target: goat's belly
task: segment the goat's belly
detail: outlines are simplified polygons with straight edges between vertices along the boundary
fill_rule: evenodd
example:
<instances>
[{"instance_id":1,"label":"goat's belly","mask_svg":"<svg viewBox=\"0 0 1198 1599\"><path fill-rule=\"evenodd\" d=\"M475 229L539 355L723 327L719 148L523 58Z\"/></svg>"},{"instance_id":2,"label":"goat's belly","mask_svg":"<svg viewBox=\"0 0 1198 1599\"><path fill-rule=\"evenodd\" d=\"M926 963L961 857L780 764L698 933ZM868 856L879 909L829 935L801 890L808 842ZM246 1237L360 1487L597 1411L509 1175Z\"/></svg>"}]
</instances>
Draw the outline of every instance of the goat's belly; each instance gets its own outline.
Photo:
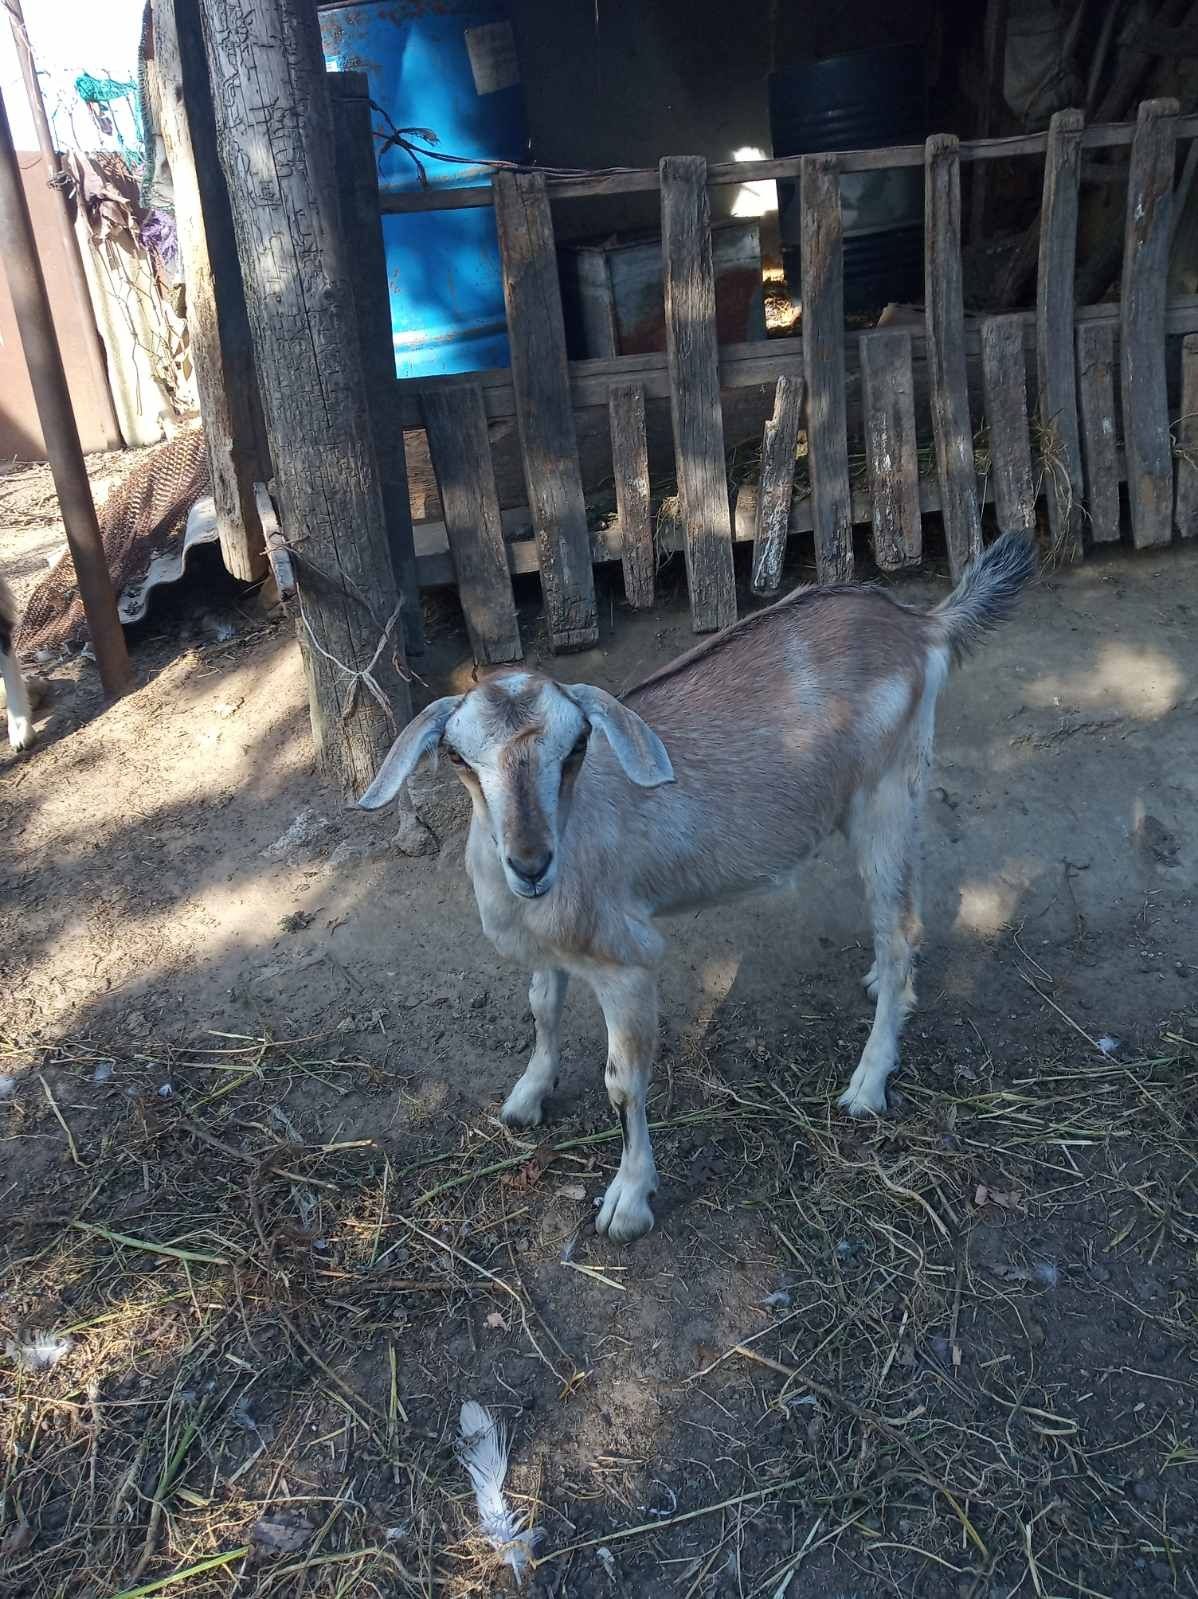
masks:
<instances>
[{"instance_id":1,"label":"goat's belly","mask_svg":"<svg viewBox=\"0 0 1198 1599\"><path fill-rule=\"evenodd\" d=\"M740 873L734 876L715 870L708 874L680 876L653 896L654 917L668 917L794 889L801 881L804 865L812 850L808 849L799 857L765 871Z\"/></svg>"}]
</instances>

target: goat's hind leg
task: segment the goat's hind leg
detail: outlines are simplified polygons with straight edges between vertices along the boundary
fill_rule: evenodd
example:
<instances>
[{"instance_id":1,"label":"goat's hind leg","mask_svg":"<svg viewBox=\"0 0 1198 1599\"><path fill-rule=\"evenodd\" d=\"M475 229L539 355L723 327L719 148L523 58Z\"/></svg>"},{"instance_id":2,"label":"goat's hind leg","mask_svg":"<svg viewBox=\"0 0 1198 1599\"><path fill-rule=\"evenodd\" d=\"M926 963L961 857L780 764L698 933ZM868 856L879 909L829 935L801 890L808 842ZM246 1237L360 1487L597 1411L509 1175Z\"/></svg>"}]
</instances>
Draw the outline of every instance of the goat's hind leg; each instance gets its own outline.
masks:
<instances>
[{"instance_id":1,"label":"goat's hind leg","mask_svg":"<svg viewBox=\"0 0 1198 1599\"><path fill-rule=\"evenodd\" d=\"M590 978L604 1014L608 1033L608 1056L605 1078L609 1099L619 1118L624 1142L619 1170L608 1187L596 1220L596 1230L618 1243L631 1242L651 1230L655 1222L649 1199L656 1192L658 1180L646 1114L647 1094L657 1043L657 1001L655 977L648 970L628 968Z\"/></svg>"},{"instance_id":2,"label":"goat's hind leg","mask_svg":"<svg viewBox=\"0 0 1198 1599\"><path fill-rule=\"evenodd\" d=\"M7 728L10 743L15 750L27 750L35 741L32 707L29 692L17 657L11 650L12 642L4 617L0 614L0 679L4 684L7 706Z\"/></svg>"},{"instance_id":3,"label":"goat's hind leg","mask_svg":"<svg viewBox=\"0 0 1198 1599\"><path fill-rule=\"evenodd\" d=\"M914 967L921 932L919 898L919 821L922 785L905 771L888 773L873 792L855 805L850 829L872 911L875 963L865 981L876 1002L874 1022L861 1059L838 1103L853 1116L885 1113L886 1081L898 1062L898 1041L904 1021L914 1003Z\"/></svg>"},{"instance_id":4,"label":"goat's hind leg","mask_svg":"<svg viewBox=\"0 0 1198 1599\"><path fill-rule=\"evenodd\" d=\"M568 984L567 972L553 968L535 970L530 982L529 1001L535 1024L535 1047L528 1066L511 1091L501 1111L502 1122L513 1127L539 1126L543 1117L543 1104L546 1097L557 1085L560 1063L560 1021Z\"/></svg>"}]
</instances>

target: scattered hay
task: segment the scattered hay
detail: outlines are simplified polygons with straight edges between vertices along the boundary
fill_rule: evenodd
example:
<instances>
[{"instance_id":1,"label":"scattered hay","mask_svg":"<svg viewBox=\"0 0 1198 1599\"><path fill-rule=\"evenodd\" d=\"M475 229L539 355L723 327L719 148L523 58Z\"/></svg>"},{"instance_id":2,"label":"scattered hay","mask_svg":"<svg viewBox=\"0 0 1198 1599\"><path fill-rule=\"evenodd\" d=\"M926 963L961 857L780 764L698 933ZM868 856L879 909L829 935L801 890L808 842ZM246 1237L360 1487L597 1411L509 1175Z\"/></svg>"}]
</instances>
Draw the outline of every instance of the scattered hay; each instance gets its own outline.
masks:
<instances>
[{"instance_id":1,"label":"scattered hay","mask_svg":"<svg viewBox=\"0 0 1198 1599\"><path fill-rule=\"evenodd\" d=\"M765 1312L746 1306L744 1336L707 1354L668 1396L681 1425L706 1431L712 1413L743 1455L714 1450L708 1490L680 1500L673 1458L596 1459L589 1478L540 1477L536 1411L525 1414L511 1492L520 1517L545 1530L533 1569L583 1595L631 1578L626 1563L651 1556L686 1599L727 1568L748 1599L773 1599L808 1564L839 1550L878 1587L947 1580L964 1592L1107 1593L1097 1576L1138 1558L1183 1573L1193 1548L1198 1439L1182 1408L1106 1431L1110 1379L1101 1350L1078 1348L1075 1367L1043 1370L1040 1349L1063 1296L1121 1297L1143 1329L1194 1350L1192 1305L1181 1291L1138 1304L1103 1264L1198 1248L1194 1147L1198 1043L1178 1029L1152 1057L1121 1062L1074 1025L1003 1082L984 1053L921 1062L898 1121L850 1125L829 1110L845 1049L770 1048L756 1038L729 1063L692 1038L666 1063L656 1100L655 1138L666 1184L683 1187L696 1141L722 1155L703 1176L693 1237L684 1214L671 1219L681 1279L699 1271L714 1225L767 1262L779 1289ZM642 1290L623 1257L591 1264L536 1229L547 1193L610 1164L619 1146L614 1128L528 1143L485 1117L400 1162L371 1138L306 1138L286 1097L295 1085L337 1096L374 1080L372 1063L334 1053L331 1040L212 1037L202 1048L0 1048L19 1085L4 1109L8 1138L51 1133L65 1153L51 1186L10 1213L0 1285L0 1337L47 1325L68 1345L48 1370L0 1361L0 1594L135 1599L171 1589L227 1599L493 1592L505 1556L480 1537L455 1451L458 1404L434 1355L451 1323L508 1328L550 1382L557 1409L585 1403L593 1373L530 1295L526 1268L544 1265L621 1302ZM1053 1225L1102 1238L1047 1260L1035 1243ZM1052 1029L1066 1012L1040 969L1026 972ZM603 1531L571 1536L567 1517L588 1500L605 1515ZM766 1513L787 1518L782 1547L748 1536ZM1148 1470L1168 1491L1138 1497L1128 1482ZM592 1561L604 1587L579 1581L580 1561ZM1184 1371L1170 1380L1189 1401L1198 1386ZM1003 1258L978 1254L982 1232Z\"/></svg>"}]
</instances>

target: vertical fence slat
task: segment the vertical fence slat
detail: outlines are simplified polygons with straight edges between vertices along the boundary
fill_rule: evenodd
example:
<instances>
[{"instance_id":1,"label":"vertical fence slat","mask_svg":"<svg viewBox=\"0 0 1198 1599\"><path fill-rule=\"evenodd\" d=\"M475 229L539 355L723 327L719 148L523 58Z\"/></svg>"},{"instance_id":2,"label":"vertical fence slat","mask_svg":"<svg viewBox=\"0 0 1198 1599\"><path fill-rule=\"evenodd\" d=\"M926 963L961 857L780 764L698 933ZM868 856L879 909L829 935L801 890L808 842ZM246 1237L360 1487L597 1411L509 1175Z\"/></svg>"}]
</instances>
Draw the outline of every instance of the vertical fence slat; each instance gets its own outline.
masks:
<instances>
[{"instance_id":1,"label":"vertical fence slat","mask_svg":"<svg viewBox=\"0 0 1198 1599\"><path fill-rule=\"evenodd\" d=\"M808 457L814 517L814 538L817 574L820 582L845 582L853 576L852 513L848 466L844 350L843 269L843 232L838 167L834 156L816 155L801 158L801 220L802 336L807 395Z\"/></svg>"},{"instance_id":2,"label":"vertical fence slat","mask_svg":"<svg viewBox=\"0 0 1198 1599\"><path fill-rule=\"evenodd\" d=\"M428 389L421 396L431 459L436 478L460 600L475 660L479 665L519 660L523 654L502 532L502 525L483 398L478 384Z\"/></svg>"},{"instance_id":3,"label":"vertical fence slat","mask_svg":"<svg viewBox=\"0 0 1198 1599\"><path fill-rule=\"evenodd\" d=\"M1078 193L1083 114L1077 110L1063 110L1052 115L1047 139L1039 244L1036 323L1039 388L1040 455L1054 552L1060 561L1076 561L1082 556L1082 473L1077 408L1074 341L1074 285L1078 212Z\"/></svg>"},{"instance_id":4,"label":"vertical fence slat","mask_svg":"<svg viewBox=\"0 0 1198 1599\"><path fill-rule=\"evenodd\" d=\"M656 561L651 516L650 485L644 391L641 384L619 384L609 388L609 417L615 494L622 539L622 565L625 594L630 605L637 609L651 608L654 602Z\"/></svg>"},{"instance_id":5,"label":"vertical fence slat","mask_svg":"<svg viewBox=\"0 0 1198 1599\"><path fill-rule=\"evenodd\" d=\"M941 499L941 508L951 572L955 580L982 548L967 381L961 255L959 140L954 135L933 135L925 144L925 294L930 401Z\"/></svg>"},{"instance_id":6,"label":"vertical fence slat","mask_svg":"<svg viewBox=\"0 0 1198 1599\"><path fill-rule=\"evenodd\" d=\"M512 377L529 507L538 546L542 587L552 647L556 652L584 648L598 641L598 628L587 518L576 440L552 220L542 173L496 172L493 187L511 350Z\"/></svg>"},{"instance_id":7,"label":"vertical fence slat","mask_svg":"<svg viewBox=\"0 0 1198 1599\"><path fill-rule=\"evenodd\" d=\"M803 379L782 375L777 381L773 414L764 427L753 558L752 587L755 594L775 593L780 585L789 526L795 468L795 458L804 389Z\"/></svg>"},{"instance_id":8,"label":"vertical fence slat","mask_svg":"<svg viewBox=\"0 0 1198 1599\"><path fill-rule=\"evenodd\" d=\"M388 543L402 604L401 614L405 649L408 656L424 653L425 639L403 440L394 405L395 368L389 287L379 205L378 175L367 74L355 72L328 74L341 219L348 246L347 261L351 275L371 424L381 486Z\"/></svg>"},{"instance_id":9,"label":"vertical fence slat","mask_svg":"<svg viewBox=\"0 0 1198 1599\"><path fill-rule=\"evenodd\" d=\"M1076 333L1078 394L1084 462L1088 524L1091 540L1095 543L1119 542L1121 532L1120 499L1120 472L1117 447L1114 372L1114 330L1109 323L1079 322Z\"/></svg>"},{"instance_id":10,"label":"vertical fence slat","mask_svg":"<svg viewBox=\"0 0 1198 1599\"><path fill-rule=\"evenodd\" d=\"M1033 531L1035 527L1035 497L1027 409L1027 382L1023 318L1016 314L985 319L980 328L983 390L990 449L990 473L998 523L1002 531Z\"/></svg>"},{"instance_id":11,"label":"vertical fence slat","mask_svg":"<svg viewBox=\"0 0 1198 1599\"><path fill-rule=\"evenodd\" d=\"M701 157L666 157L660 163L666 330L677 483L685 535L688 582L693 628L699 632L721 629L737 619L732 547L732 532L719 383L714 281L705 160Z\"/></svg>"},{"instance_id":12,"label":"vertical fence slat","mask_svg":"<svg viewBox=\"0 0 1198 1599\"><path fill-rule=\"evenodd\" d=\"M875 561L882 570L892 571L920 561L922 553L922 527L919 501L918 466L911 339L905 330L864 333L859 340L865 414L865 438L872 504L872 532Z\"/></svg>"},{"instance_id":13,"label":"vertical fence slat","mask_svg":"<svg viewBox=\"0 0 1198 1599\"><path fill-rule=\"evenodd\" d=\"M1182 340L1182 389L1181 414L1177 429L1176 489L1174 518L1178 533L1183 539L1198 536L1198 335L1188 334ZM1197 140L1192 148L1198 148Z\"/></svg>"},{"instance_id":14,"label":"vertical fence slat","mask_svg":"<svg viewBox=\"0 0 1198 1599\"><path fill-rule=\"evenodd\" d=\"M1141 104L1132 148L1128 185L1121 300L1121 358L1124 437L1133 538L1137 549L1170 542L1173 533L1173 475L1165 369L1165 317L1172 189L1178 104L1175 100L1153 100Z\"/></svg>"}]
</instances>

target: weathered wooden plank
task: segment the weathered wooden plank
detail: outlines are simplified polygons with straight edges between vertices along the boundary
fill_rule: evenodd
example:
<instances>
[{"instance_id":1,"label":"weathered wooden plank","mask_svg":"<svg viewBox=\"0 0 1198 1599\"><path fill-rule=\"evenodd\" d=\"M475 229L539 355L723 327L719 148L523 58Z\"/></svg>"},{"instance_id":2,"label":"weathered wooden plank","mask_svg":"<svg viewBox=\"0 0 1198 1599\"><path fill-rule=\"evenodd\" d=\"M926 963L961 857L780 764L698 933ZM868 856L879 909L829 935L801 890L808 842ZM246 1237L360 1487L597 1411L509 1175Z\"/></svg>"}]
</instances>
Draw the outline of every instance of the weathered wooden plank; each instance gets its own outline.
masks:
<instances>
[{"instance_id":1,"label":"weathered wooden plank","mask_svg":"<svg viewBox=\"0 0 1198 1599\"><path fill-rule=\"evenodd\" d=\"M389 549L402 599L401 615L405 648L409 656L424 652L424 623L416 568L408 485L402 434L389 401L395 381L388 278L380 218L377 161L367 74L355 72L327 74L334 122L334 150L342 219L357 316L360 350L368 388L368 403L382 492Z\"/></svg>"},{"instance_id":2,"label":"weathered wooden plank","mask_svg":"<svg viewBox=\"0 0 1198 1599\"><path fill-rule=\"evenodd\" d=\"M1177 453L1174 519L1178 533L1183 539L1198 536L1198 335L1187 335L1182 343L1182 390L1181 413L1177 426Z\"/></svg>"},{"instance_id":3,"label":"weathered wooden plank","mask_svg":"<svg viewBox=\"0 0 1198 1599\"><path fill-rule=\"evenodd\" d=\"M1117 417L1114 378L1114 326L1109 322L1078 322L1076 333L1078 392L1085 475L1085 496L1090 538L1094 543L1119 542L1121 532L1120 497L1120 468L1117 445Z\"/></svg>"},{"instance_id":4,"label":"weathered wooden plank","mask_svg":"<svg viewBox=\"0 0 1198 1599\"><path fill-rule=\"evenodd\" d=\"M1036 489L1033 477L1028 417L1027 380L1022 317L1014 314L987 319L981 326L983 389L989 439L990 467L998 522L1002 531L1034 531Z\"/></svg>"},{"instance_id":5,"label":"weathered wooden plank","mask_svg":"<svg viewBox=\"0 0 1198 1599\"><path fill-rule=\"evenodd\" d=\"M542 174L501 170L493 178L498 235L503 267L504 291L511 346L512 379L528 497L540 553L541 580L552 647L556 653L587 647L598 640L597 614L587 532L587 517L577 454L553 228Z\"/></svg>"},{"instance_id":6,"label":"weathered wooden plank","mask_svg":"<svg viewBox=\"0 0 1198 1599\"><path fill-rule=\"evenodd\" d=\"M654 167L549 180L550 201L654 192L659 188L659 172ZM486 207L494 203L490 186L453 189L437 187L383 195L382 211L392 213ZM708 170L708 185L715 186L799 178L802 157L792 156L749 162L712 164ZM841 172L864 172L924 166L926 151L922 144L837 152ZM1042 132L963 142L960 147L960 159L965 162L1005 160L1015 157L1044 155L1047 135ZM1132 143L1134 123L1095 123L1084 130L1083 145L1086 150L1119 148ZM1198 116L1190 116L1179 121L1178 138L1198 137Z\"/></svg>"},{"instance_id":7,"label":"weathered wooden plank","mask_svg":"<svg viewBox=\"0 0 1198 1599\"><path fill-rule=\"evenodd\" d=\"M351 797L364 791L412 709L399 623L400 601L390 559L337 192L326 71L315 9L281 0L201 0L215 102L217 140L232 209L256 362L264 400L282 521L296 545L295 566L301 605L299 638L308 676L313 733L320 761Z\"/></svg>"},{"instance_id":8,"label":"weathered wooden plank","mask_svg":"<svg viewBox=\"0 0 1198 1599\"><path fill-rule=\"evenodd\" d=\"M504 542L482 396L476 385L427 393L423 401L430 449L438 482L455 577L475 661L482 665L520 660L523 654Z\"/></svg>"},{"instance_id":9,"label":"weathered wooden plank","mask_svg":"<svg viewBox=\"0 0 1198 1599\"><path fill-rule=\"evenodd\" d=\"M693 628L700 632L721 629L736 620L736 599L732 552L731 517L720 401L714 283L705 161L700 157L667 157L660 162L667 350L679 501L686 535L686 565Z\"/></svg>"},{"instance_id":10,"label":"weathered wooden plank","mask_svg":"<svg viewBox=\"0 0 1198 1599\"><path fill-rule=\"evenodd\" d=\"M780 585L789 526L795 467L796 450L803 398L803 381L783 375L777 381L773 414L764 427L752 577L753 592L760 594L775 593Z\"/></svg>"},{"instance_id":11,"label":"weathered wooden plank","mask_svg":"<svg viewBox=\"0 0 1198 1599\"><path fill-rule=\"evenodd\" d=\"M816 524L816 565L819 582L843 582L853 576L851 498L848 472L843 291L843 235L838 166L835 156L804 156L801 168L801 216L800 245L803 304L803 344L807 399L809 467Z\"/></svg>"},{"instance_id":12,"label":"weathered wooden plank","mask_svg":"<svg viewBox=\"0 0 1198 1599\"><path fill-rule=\"evenodd\" d=\"M614 382L638 382L644 387L647 400L669 398L668 359L664 352L605 359L570 362L571 403L576 411L591 407L606 409L609 386ZM718 352L721 392L766 387L770 394L780 373L803 375L803 342L800 336L722 346ZM489 421L502 421L516 416L510 369L503 368L441 378L396 380L394 395L403 429L421 428L420 394L427 389L476 381L482 388ZM1166 331L1172 337L1198 330L1198 295L1175 296L1167 306ZM927 354L926 327L909 327L916 373L918 407L921 375ZM1075 321L1118 323L1118 307L1111 303L1078 308ZM975 364L980 356L980 317L967 317L965 343L967 358ZM1036 354L1035 312L1016 312L1022 321L1025 351ZM845 349L849 393L853 392L859 373L857 341L850 341Z\"/></svg>"},{"instance_id":13,"label":"weathered wooden plank","mask_svg":"<svg viewBox=\"0 0 1198 1599\"><path fill-rule=\"evenodd\" d=\"M257 386L227 191L216 153L216 132L197 0L153 0L154 55L148 71L156 86L157 118L170 169L187 305L187 329L211 475L222 558L231 576L254 582L266 575L267 558L254 489L255 480L269 476L268 463L260 458Z\"/></svg>"},{"instance_id":14,"label":"weathered wooden plank","mask_svg":"<svg viewBox=\"0 0 1198 1599\"><path fill-rule=\"evenodd\" d=\"M918 465L911 338L907 331L897 330L863 334L859 341L864 394L866 454L873 503L872 520L874 556L879 567L890 572L920 561L922 554L922 524L919 503Z\"/></svg>"},{"instance_id":15,"label":"weathered wooden plank","mask_svg":"<svg viewBox=\"0 0 1198 1599\"><path fill-rule=\"evenodd\" d=\"M1165 369L1165 317L1172 190L1178 102L1164 99L1145 102L1140 107L1129 172L1121 297L1121 360L1124 436L1133 539L1137 549L1168 543L1173 533L1173 475Z\"/></svg>"},{"instance_id":16,"label":"weathered wooden plank","mask_svg":"<svg viewBox=\"0 0 1198 1599\"><path fill-rule=\"evenodd\" d=\"M943 521L951 573L955 580L982 548L980 519L978 511L967 378L960 238L960 181L958 140L953 135L934 135L926 141L925 192L925 302L931 409Z\"/></svg>"},{"instance_id":17,"label":"weathered wooden plank","mask_svg":"<svg viewBox=\"0 0 1198 1599\"><path fill-rule=\"evenodd\" d=\"M656 562L651 513L649 465L644 392L639 384L613 385L609 393L610 432L617 511L622 534L622 567L626 599L636 609L651 608L654 602Z\"/></svg>"},{"instance_id":18,"label":"weathered wooden plank","mask_svg":"<svg viewBox=\"0 0 1198 1599\"><path fill-rule=\"evenodd\" d=\"M1063 110L1051 117L1045 164L1037 276L1037 351L1039 382L1040 452L1054 553L1059 562L1074 562L1082 557L1082 509L1083 487L1077 406L1074 340L1074 282L1078 213L1078 190L1083 114L1077 110Z\"/></svg>"}]
</instances>

